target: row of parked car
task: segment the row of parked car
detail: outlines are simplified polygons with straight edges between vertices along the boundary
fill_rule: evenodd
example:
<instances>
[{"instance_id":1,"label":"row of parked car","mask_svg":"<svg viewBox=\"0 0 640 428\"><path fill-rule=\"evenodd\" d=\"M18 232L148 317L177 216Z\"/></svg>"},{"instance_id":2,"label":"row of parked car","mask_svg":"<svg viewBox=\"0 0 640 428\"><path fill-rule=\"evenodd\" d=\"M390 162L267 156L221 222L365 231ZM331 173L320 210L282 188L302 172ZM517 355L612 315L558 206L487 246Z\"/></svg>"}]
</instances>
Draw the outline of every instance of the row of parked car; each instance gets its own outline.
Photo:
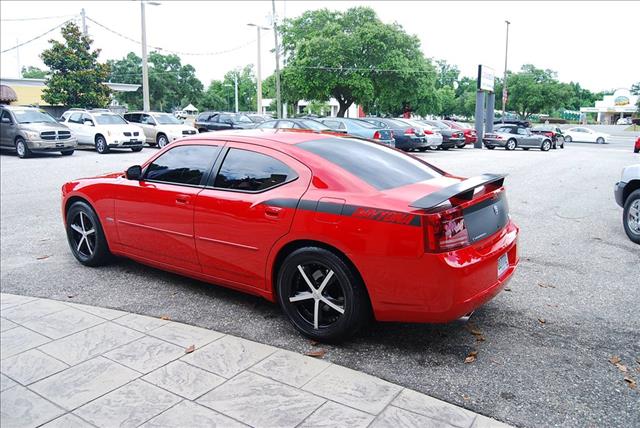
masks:
<instances>
[{"instance_id":1,"label":"row of parked car","mask_svg":"<svg viewBox=\"0 0 640 428\"><path fill-rule=\"evenodd\" d=\"M105 109L69 109L57 120L47 113L37 108L2 105L0 109L0 116L2 124L0 128L0 143L3 148L14 149L21 158L29 157L33 152L60 152L63 156L71 155L78 146L92 146L101 154L107 153L112 149L129 149L135 152L141 151L145 144L162 147L179 138L197 134L196 128L187 125L170 114L159 112L132 112L120 115Z\"/></svg>"},{"instance_id":2,"label":"row of parked car","mask_svg":"<svg viewBox=\"0 0 640 428\"><path fill-rule=\"evenodd\" d=\"M592 142L604 145L611 136L585 127L574 127L563 130L557 126L548 124L531 127L529 122L525 121L508 121L504 122L496 121L492 132L484 134L483 143L486 148L493 149L500 147L510 151L520 147L524 150L535 148L545 151L558 148L564 149L565 144L573 141L580 142Z\"/></svg>"},{"instance_id":3,"label":"row of parked car","mask_svg":"<svg viewBox=\"0 0 640 428\"><path fill-rule=\"evenodd\" d=\"M424 151L428 149L439 149L462 148L467 144L474 143L476 139L475 131L466 125L451 121L424 120L400 118L381 118L375 117L353 118L329 117L311 117L272 119L260 120L260 115L247 115L240 113L212 112L203 112L196 119L194 126L201 132L236 129L294 129L359 137L407 151Z\"/></svg>"},{"instance_id":4,"label":"row of parked car","mask_svg":"<svg viewBox=\"0 0 640 428\"><path fill-rule=\"evenodd\" d=\"M220 112L204 112L198 115L193 126L187 125L170 113L158 112L130 112L120 115L105 109L69 109L57 120L39 108L2 105L0 113L2 122L0 141L2 148L15 149L20 157L28 157L33 152L59 152L64 155L71 155L77 146L93 146L99 154L107 153L112 149L129 149L135 152L140 151L145 145L162 147L180 138L202 132L239 129L290 129L355 136L407 151L425 151L429 149L441 149L462 148L477 141L476 132L469 125L449 120L430 120L370 117L356 118L326 117L309 117L274 119L267 115ZM513 121L507 123L495 122L495 131L485 134L482 142L489 149L500 147L508 150L537 148L543 151L564 147L565 143L575 141L606 143L609 136L580 126L563 130L554 125L541 125L531 128L529 122Z\"/></svg>"}]
</instances>

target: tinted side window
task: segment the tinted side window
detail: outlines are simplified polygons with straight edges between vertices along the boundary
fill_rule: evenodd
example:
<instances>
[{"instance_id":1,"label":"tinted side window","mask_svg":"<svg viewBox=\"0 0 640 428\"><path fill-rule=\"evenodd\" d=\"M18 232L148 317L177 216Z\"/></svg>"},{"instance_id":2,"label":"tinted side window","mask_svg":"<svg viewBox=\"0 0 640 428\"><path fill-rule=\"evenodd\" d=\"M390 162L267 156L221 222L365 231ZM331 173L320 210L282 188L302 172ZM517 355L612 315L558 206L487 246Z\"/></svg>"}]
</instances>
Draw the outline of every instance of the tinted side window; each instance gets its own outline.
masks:
<instances>
[{"instance_id":1,"label":"tinted side window","mask_svg":"<svg viewBox=\"0 0 640 428\"><path fill-rule=\"evenodd\" d=\"M266 121L261 123L256 127L258 128L271 129L275 128L277 121Z\"/></svg>"},{"instance_id":2,"label":"tinted side window","mask_svg":"<svg viewBox=\"0 0 640 428\"><path fill-rule=\"evenodd\" d=\"M140 123L140 119L141 115L140 114L136 114L130 113L129 114L125 114L124 117L127 121L131 122Z\"/></svg>"},{"instance_id":3,"label":"tinted side window","mask_svg":"<svg viewBox=\"0 0 640 428\"><path fill-rule=\"evenodd\" d=\"M267 155L246 150L231 148L226 156L219 172L215 180L214 186L218 188L230 189L255 192L256 191L262 191L297 178L297 174L285 164L278 160Z\"/></svg>"},{"instance_id":4,"label":"tinted side window","mask_svg":"<svg viewBox=\"0 0 640 428\"><path fill-rule=\"evenodd\" d=\"M153 161L147 168L145 175L146 180L158 181L177 184L201 185L204 176L219 153L220 148L216 146L181 146L172 149L166 152L158 158Z\"/></svg>"},{"instance_id":5,"label":"tinted side window","mask_svg":"<svg viewBox=\"0 0 640 428\"><path fill-rule=\"evenodd\" d=\"M389 189L416 183L440 176L438 172L427 165L408 155L403 154L389 148L375 144L346 138L327 138L327 139L308 141L296 145L301 148L321 157L330 162L340 167L379 190Z\"/></svg>"},{"instance_id":6,"label":"tinted side window","mask_svg":"<svg viewBox=\"0 0 640 428\"><path fill-rule=\"evenodd\" d=\"M69 118L68 120L69 122L78 123L82 123L81 119L82 117L82 113L72 113Z\"/></svg>"},{"instance_id":7,"label":"tinted side window","mask_svg":"<svg viewBox=\"0 0 640 428\"><path fill-rule=\"evenodd\" d=\"M13 123L13 120L12 120L10 115L8 111L4 110L3 109L1 116L2 119L7 118L9 119L9 123Z\"/></svg>"}]
</instances>

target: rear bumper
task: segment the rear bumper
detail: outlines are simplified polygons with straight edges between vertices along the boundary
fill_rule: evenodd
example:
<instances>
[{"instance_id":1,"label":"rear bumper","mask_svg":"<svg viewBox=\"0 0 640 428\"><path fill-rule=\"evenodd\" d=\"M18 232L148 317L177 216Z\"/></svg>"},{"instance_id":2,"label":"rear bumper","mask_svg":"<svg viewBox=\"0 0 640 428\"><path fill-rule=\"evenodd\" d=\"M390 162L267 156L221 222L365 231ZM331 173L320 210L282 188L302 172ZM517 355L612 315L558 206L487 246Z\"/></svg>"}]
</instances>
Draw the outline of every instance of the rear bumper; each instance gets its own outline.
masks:
<instances>
[{"instance_id":1,"label":"rear bumper","mask_svg":"<svg viewBox=\"0 0 640 428\"><path fill-rule=\"evenodd\" d=\"M395 147L399 149L415 149L424 147L428 147L427 140L423 137L409 137L405 138L399 138L401 139L395 138Z\"/></svg>"},{"instance_id":2,"label":"rear bumper","mask_svg":"<svg viewBox=\"0 0 640 428\"><path fill-rule=\"evenodd\" d=\"M617 182L614 187L614 195L616 203L621 207L624 207L624 189L627 183L623 182Z\"/></svg>"},{"instance_id":3,"label":"rear bumper","mask_svg":"<svg viewBox=\"0 0 640 428\"><path fill-rule=\"evenodd\" d=\"M505 147L507 142L505 140L485 139L482 140L485 146L500 147Z\"/></svg>"},{"instance_id":4,"label":"rear bumper","mask_svg":"<svg viewBox=\"0 0 640 428\"><path fill-rule=\"evenodd\" d=\"M389 294L376 297L372 296L375 318L381 321L443 323L453 321L478 308L498 294L506 285L515 271L519 262L517 243L519 229L511 220L502 231L482 242L457 251L437 254L425 254L415 262L405 262L393 281L395 285L387 284L391 289L384 292L396 291L395 295ZM508 268L498 277L497 269L498 259L505 254L508 258Z\"/></svg>"}]
</instances>

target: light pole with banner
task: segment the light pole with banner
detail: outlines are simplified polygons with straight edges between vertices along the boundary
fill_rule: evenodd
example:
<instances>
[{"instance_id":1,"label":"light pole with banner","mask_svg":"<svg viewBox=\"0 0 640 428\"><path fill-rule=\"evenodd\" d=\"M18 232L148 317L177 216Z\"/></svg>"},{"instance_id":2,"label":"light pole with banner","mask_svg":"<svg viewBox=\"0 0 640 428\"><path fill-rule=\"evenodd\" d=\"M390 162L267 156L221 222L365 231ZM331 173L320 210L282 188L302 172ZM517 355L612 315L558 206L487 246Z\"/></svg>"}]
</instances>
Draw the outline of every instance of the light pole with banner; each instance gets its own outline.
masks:
<instances>
[{"instance_id":1,"label":"light pole with banner","mask_svg":"<svg viewBox=\"0 0 640 428\"><path fill-rule=\"evenodd\" d=\"M508 45L509 29L510 21L505 20L506 25L506 37L505 56L505 60L503 81L502 102L502 124L505 120L506 110L506 105L508 97L507 84L507 65L508 49Z\"/></svg>"},{"instance_id":2,"label":"light pole with banner","mask_svg":"<svg viewBox=\"0 0 640 428\"><path fill-rule=\"evenodd\" d=\"M494 89L495 73L493 69L483 65L478 65L476 106L475 113L475 127L477 138L473 148L483 148L482 139L484 135L484 131L493 132L493 127L495 98ZM487 104L485 113L485 99Z\"/></svg>"}]
</instances>

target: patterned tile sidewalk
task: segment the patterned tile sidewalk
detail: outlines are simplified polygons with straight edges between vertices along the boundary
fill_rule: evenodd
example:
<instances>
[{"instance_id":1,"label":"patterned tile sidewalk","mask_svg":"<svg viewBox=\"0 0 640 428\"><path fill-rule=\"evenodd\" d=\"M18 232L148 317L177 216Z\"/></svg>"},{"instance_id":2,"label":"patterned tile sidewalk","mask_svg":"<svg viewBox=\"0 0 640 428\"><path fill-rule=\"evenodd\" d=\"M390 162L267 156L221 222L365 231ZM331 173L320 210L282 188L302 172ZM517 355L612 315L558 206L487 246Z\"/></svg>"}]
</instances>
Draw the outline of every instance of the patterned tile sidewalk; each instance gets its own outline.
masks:
<instances>
[{"instance_id":1,"label":"patterned tile sidewalk","mask_svg":"<svg viewBox=\"0 0 640 428\"><path fill-rule=\"evenodd\" d=\"M108 309L10 294L0 294L0 424L3 428L18 427L247 427L456 427L507 427L502 423L369 375L306 356L194 326ZM185 352L193 344L196 351Z\"/></svg>"}]
</instances>

